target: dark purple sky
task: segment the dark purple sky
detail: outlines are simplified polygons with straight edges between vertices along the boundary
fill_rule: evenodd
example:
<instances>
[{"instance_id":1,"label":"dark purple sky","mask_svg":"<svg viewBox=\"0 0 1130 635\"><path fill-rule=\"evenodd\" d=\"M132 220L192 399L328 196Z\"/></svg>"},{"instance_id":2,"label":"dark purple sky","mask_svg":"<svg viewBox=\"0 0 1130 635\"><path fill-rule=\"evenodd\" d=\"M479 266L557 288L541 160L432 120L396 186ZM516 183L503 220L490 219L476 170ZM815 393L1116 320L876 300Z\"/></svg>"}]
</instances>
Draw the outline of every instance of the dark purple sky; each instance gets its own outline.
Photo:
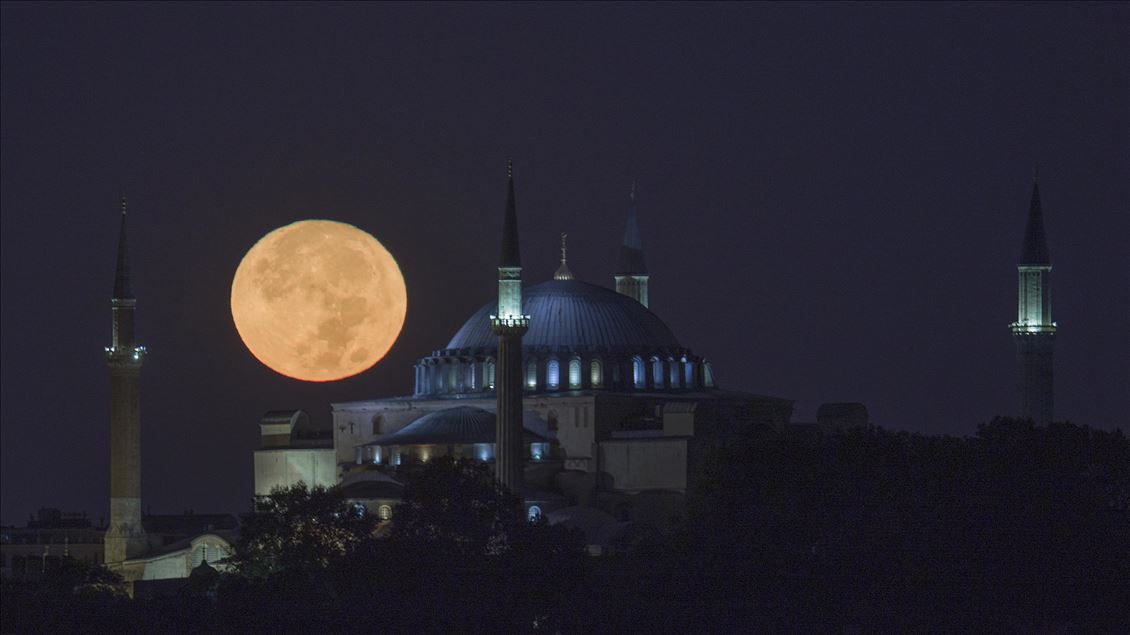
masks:
<instances>
[{"instance_id":1,"label":"dark purple sky","mask_svg":"<svg viewBox=\"0 0 1130 635\"><path fill-rule=\"evenodd\" d=\"M570 266L580 279L609 285L632 179L640 182L640 220L651 273L652 306L684 344L713 360L723 387L797 399L797 420L810 420L822 401L863 401L878 425L931 433L968 434L994 414L1015 412L1014 350L1006 325L1015 318L1016 265L1036 161L1053 261L1057 417L1105 428L1125 425L1130 411L1130 264L1130 4L741 5L97 5L4 3L2 11L2 505L2 523L18 523L41 505L106 515L108 490L108 379L101 348L108 344L119 186L128 192L140 339L151 351L143 373L143 496L156 512L246 510L260 415L267 409L301 407L325 421L330 403L410 392L414 359L444 344L466 318L494 294L506 155L514 156L525 278L533 284L553 275L559 231L570 233ZM229 318L229 283L245 250L270 229L311 216L350 222L376 235L395 254L408 281L407 326L388 358L358 377L332 384L306 384L274 374L247 354Z\"/></svg>"}]
</instances>

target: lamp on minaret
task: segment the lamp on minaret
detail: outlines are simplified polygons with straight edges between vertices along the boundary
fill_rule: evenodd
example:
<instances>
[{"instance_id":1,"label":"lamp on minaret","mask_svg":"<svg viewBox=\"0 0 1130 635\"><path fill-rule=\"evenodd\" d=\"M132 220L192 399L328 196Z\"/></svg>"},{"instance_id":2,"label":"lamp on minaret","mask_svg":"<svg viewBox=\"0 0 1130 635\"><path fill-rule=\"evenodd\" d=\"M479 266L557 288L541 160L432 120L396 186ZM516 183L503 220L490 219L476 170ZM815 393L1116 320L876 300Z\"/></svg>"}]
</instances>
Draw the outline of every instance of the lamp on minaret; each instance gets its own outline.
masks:
<instances>
[{"instance_id":1,"label":"lamp on minaret","mask_svg":"<svg viewBox=\"0 0 1130 635\"><path fill-rule=\"evenodd\" d=\"M567 248L566 243L567 233L561 233L561 246L560 250L561 254L560 264L554 275L554 280L573 280L574 277L567 265Z\"/></svg>"},{"instance_id":2,"label":"lamp on minaret","mask_svg":"<svg viewBox=\"0 0 1130 635\"><path fill-rule=\"evenodd\" d=\"M1018 320L1010 325L1017 351L1020 401L1019 415L1040 424L1048 424L1053 418L1053 354L1056 323L1052 320L1050 286L1051 261L1045 233L1039 192L1038 171L1034 180L1030 206L1019 265L1018 308Z\"/></svg>"},{"instance_id":3,"label":"lamp on minaret","mask_svg":"<svg viewBox=\"0 0 1130 635\"><path fill-rule=\"evenodd\" d=\"M492 329L499 339L496 384L497 405L496 420L496 479L503 485L518 495L522 493L525 461L522 418L523 403L522 339L529 326L530 317L523 313L521 267L512 163L507 161L508 190L498 271L498 313L491 316Z\"/></svg>"},{"instance_id":4,"label":"lamp on minaret","mask_svg":"<svg viewBox=\"0 0 1130 635\"><path fill-rule=\"evenodd\" d=\"M141 520L140 463L140 420L139 373L147 350L136 343L134 331L136 301L131 285L126 232L126 199L122 196L119 239L114 287L111 303L112 313L112 344L105 349L111 383L110 436L110 521L104 543L104 561L109 565L146 553L148 544Z\"/></svg>"},{"instance_id":5,"label":"lamp on minaret","mask_svg":"<svg viewBox=\"0 0 1130 635\"><path fill-rule=\"evenodd\" d=\"M646 307L649 307L648 284L649 278L645 261L637 218L636 203L636 185L633 180L630 196L629 214L622 244L620 248L617 270L614 276L616 291L633 298Z\"/></svg>"}]
</instances>

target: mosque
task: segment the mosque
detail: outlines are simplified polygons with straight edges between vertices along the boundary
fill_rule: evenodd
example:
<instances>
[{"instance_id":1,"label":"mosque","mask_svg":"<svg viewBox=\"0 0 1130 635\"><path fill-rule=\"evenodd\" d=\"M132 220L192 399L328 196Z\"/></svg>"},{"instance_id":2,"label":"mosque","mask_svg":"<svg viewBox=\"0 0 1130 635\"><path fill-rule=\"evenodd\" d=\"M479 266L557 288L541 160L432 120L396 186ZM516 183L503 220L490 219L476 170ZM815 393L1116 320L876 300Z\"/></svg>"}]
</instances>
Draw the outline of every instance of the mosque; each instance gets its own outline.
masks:
<instances>
[{"instance_id":1,"label":"mosque","mask_svg":"<svg viewBox=\"0 0 1130 635\"><path fill-rule=\"evenodd\" d=\"M405 479L414 466L440 456L466 457L493 463L499 480L522 496L529 514L583 528L594 548L606 548L634 524L663 532L679 522L689 477L703 448L758 423L781 428L789 424L794 402L787 399L726 390L718 385L712 363L681 342L661 318L649 309L648 271L640 237L634 186L630 196L623 242L609 288L576 279L568 268L564 234L559 268L551 279L523 288L513 173L509 171L499 271L499 297L475 310L443 346L417 359L413 394L332 404L332 430L316 430L305 411L268 412L261 421L262 444L254 455L256 496L293 483L342 485L347 497L386 519L392 517Z\"/></svg>"}]
</instances>

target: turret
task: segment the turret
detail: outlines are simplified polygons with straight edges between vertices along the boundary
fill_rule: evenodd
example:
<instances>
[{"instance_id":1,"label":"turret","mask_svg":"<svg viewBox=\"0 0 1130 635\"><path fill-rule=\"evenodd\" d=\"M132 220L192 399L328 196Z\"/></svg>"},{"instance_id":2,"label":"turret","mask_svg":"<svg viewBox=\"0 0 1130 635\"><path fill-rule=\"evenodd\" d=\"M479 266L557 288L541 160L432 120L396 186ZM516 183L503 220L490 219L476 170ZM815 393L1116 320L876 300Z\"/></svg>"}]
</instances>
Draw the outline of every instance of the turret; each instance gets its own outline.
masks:
<instances>
[{"instance_id":1,"label":"turret","mask_svg":"<svg viewBox=\"0 0 1130 635\"><path fill-rule=\"evenodd\" d=\"M617 269L614 278L616 291L633 298L645 306L649 306L648 284L649 278L645 260L637 217L636 202L636 184L633 182L629 197L630 198L629 213L622 244L620 248Z\"/></svg>"},{"instance_id":2,"label":"turret","mask_svg":"<svg viewBox=\"0 0 1130 635\"><path fill-rule=\"evenodd\" d=\"M1034 180L1029 212L1018 267L1018 319L1009 326L1017 347L1020 402L1019 415L1041 424L1050 423L1053 415L1053 358L1056 324L1052 319L1050 285L1051 261L1044 226L1037 176Z\"/></svg>"}]
</instances>

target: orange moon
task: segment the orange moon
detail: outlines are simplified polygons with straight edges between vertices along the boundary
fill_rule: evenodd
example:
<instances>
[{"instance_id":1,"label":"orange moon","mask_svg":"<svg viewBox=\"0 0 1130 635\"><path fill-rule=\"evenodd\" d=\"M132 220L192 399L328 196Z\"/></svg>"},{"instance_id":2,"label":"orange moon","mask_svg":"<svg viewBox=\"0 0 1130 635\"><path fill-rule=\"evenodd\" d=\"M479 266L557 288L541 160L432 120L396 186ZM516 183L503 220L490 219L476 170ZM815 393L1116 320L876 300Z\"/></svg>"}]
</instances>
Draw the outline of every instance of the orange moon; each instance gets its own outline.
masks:
<instances>
[{"instance_id":1,"label":"orange moon","mask_svg":"<svg viewBox=\"0 0 1130 635\"><path fill-rule=\"evenodd\" d=\"M250 352L267 367L290 378L318 382L339 380L363 372L385 356L397 338L405 320L407 301L405 281L394 258L372 235L349 224L326 220L301 220L268 233L247 252L237 269L231 287L231 310L236 329Z\"/></svg>"}]
</instances>

